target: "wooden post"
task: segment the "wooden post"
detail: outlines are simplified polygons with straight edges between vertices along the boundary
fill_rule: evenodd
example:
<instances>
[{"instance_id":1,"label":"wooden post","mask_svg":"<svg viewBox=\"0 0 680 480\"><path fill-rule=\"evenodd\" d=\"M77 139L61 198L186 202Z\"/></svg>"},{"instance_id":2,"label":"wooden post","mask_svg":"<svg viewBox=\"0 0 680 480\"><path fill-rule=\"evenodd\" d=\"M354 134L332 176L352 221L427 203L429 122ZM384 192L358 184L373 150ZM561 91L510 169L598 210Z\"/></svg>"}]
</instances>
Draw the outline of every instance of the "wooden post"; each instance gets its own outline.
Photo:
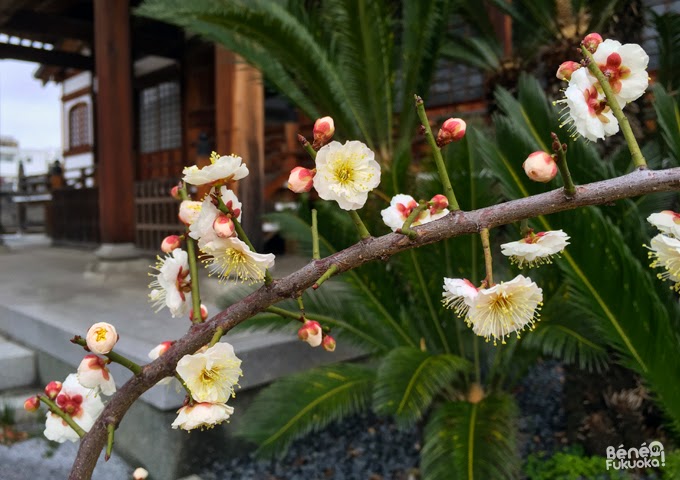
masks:
<instances>
[{"instance_id":1,"label":"wooden post","mask_svg":"<svg viewBox=\"0 0 680 480\"><path fill-rule=\"evenodd\" d=\"M264 94L262 78L260 72L247 64L235 54L226 50L222 47L215 46L215 73L216 147L218 153L222 155L233 153L242 157L250 172L246 178L238 182L238 196L243 205L243 227L256 249L261 249L263 244L262 219L264 211Z\"/></svg>"},{"instance_id":2,"label":"wooden post","mask_svg":"<svg viewBox=\"0 0 680 480\"><path fill-rule=\"evenodd\" d=\"M94 41L95 67L97 86L96 100L97 152L97 165L101 240L102 244L126 244L130 248L135 236L134 209L134 178L133 131L130 32L129 0L94 0Z\"/></svg>"}]
</instances>

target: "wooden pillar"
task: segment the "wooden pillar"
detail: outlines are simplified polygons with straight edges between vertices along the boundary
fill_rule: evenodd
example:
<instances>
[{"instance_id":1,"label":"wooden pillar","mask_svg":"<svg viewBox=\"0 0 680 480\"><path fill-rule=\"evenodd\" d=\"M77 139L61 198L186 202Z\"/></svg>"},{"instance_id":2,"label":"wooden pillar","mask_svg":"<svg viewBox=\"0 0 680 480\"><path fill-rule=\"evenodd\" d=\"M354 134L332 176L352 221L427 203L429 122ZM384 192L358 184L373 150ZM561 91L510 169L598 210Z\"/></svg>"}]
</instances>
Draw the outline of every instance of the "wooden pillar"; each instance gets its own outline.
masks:
<instances>
[{"instance_id":1,"label":"wooden pillar","mask_svg":"<svg viewBox=\"0 0 680 480\"><path fill-rule=\"evenodd\" d=\"M97 87L96 93L97 161L101 242L105 244L129 244L134 242L135 229L134 216L134 178L132 91L130 23L129 0L94 0L94 40L95 68Z\"/></svg>"},{"instance_id":2,"label":"wooden pillar","mask_svg":"<svg viewBox=\"0 0 680 480\"><path fill-rule=\"evenodd\" d=\"M263 244L262 219L264 211L264 94L262 77L259 71L245 63L239 56L219 46L215 46L215 99L216 121L216 150L221 156L233 153L242 157L250 172L246 178L238 182L238 196L243 205L243 227L256 249L261 249Z\"/></svg>"}]
</instances>

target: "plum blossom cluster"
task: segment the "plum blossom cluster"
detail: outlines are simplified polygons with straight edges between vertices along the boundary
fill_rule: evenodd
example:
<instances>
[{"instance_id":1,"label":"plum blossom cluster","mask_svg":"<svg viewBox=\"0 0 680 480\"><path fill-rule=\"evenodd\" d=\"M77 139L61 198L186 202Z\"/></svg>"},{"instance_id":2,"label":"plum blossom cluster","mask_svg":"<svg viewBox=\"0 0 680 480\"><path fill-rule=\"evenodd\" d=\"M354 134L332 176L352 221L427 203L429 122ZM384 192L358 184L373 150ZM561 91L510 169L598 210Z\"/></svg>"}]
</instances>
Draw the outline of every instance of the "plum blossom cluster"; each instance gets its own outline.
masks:
<instances>
[{"instance_id":1,"label":"plum blossom cluster","mask_svg":"<svg viewBox=\"0 0 680 480\"><path fill-rule=\"evenodd\" d=\"M511 264L516 264L519 268L540 266L539 265L552 263L552 257L559 255L569 243L570 237L563 230L552 231L535 233L531 230L521 239L517 241L506 243L501 245L501 250L504 255L510 258Z\"/></svg>"},{"instance_id":2,"label":"plum blossom cluster","mask_svg":"<svg viewBox=\"0 0 680 480\"><path fill-rule=\"evenodd\" d=\"M649 248L649 257L653 262L649 265L653 268L661 268L664 270L656 276L660 279L667 280L673 283L671 288L677 292L680 292L680 214L673 211L666 210L658 213L651 214L646 220L657 228L661 233L652 238Z\"/></svg>"},{"instance_id":3,"label":"plum blossom cluster","mask_svg":"<svg viewBox=\"0 0 680 480\"><path fill-rule=\"evenodd\" d=\"M564 62L558 69L556 77L569 83L564 93L566 97L559 102L566 104L565 120L564 124L571 124L571 130L589 140L594 141L616 134L619 130L619 124L611 107L614 102L621 109L644 94L649 82L647 70L649 57L638 44L624 44L612 39L603 40L599 34L591 33L584 38L582 46L589 53L583 63L594 62L606 80L614 98L607 98L605 90L589 69L573 61Z\"/></svg>"}]
</instances>

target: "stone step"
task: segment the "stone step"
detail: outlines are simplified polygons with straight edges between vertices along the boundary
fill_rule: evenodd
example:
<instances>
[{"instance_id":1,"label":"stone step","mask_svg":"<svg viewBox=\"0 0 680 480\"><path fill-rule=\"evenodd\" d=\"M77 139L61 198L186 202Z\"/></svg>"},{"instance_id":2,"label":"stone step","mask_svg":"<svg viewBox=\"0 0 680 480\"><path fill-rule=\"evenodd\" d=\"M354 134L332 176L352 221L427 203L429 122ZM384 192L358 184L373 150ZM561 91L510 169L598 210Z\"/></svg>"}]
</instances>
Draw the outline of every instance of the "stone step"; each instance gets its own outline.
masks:
<instances>
[{"instance_id":1,"label":"stone step","mask_svg":"<svg viewBox=\"0 0 680 480\"><path fill-rule=\"evenodd\" d=\"M4 337L0 336L0 373L0 391L13 389L34 385L36 378L36 362L34 352L11 341Z\"/></svg>"}]
</instances>

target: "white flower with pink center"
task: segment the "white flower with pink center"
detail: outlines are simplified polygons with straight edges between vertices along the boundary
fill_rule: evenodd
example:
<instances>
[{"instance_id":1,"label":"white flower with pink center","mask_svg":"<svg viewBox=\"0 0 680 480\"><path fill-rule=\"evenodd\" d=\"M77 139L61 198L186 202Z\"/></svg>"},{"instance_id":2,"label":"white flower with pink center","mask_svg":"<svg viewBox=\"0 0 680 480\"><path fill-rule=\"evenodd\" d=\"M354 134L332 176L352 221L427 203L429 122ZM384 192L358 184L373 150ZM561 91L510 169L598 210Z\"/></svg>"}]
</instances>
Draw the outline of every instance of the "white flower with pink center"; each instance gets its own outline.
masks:
<instances>
[{"instance_id":1,"label":"white flower with pink center","mask_svg":"<svg viewBox=\"0 0 680 480\"><path fill-rule=\"evenodd\" d=\"M104 404L94 390L85 387L80 384L76 374L70 374L63 383L62 388L55 401L62 411L70 415L75 422L85 431L89 431L97 418L104 408ZM58 415L48 412L46 416L46 422L44 434L47 439L60 443L68 440L74 442L79 440L78 434Z\"/></svg>"},{"instance_id":2,"label":"white flower with pink center","mask_svg":"<svg viewBox=\"0 0 680 480\"><path fill-rule=\"evenodd\" d=\"M664 272L657 274L658 279L667 280L675 283L671 288L677 292L680 292L680 240L661 234L657 234L651 241L649 256L652 261L649 267L656 268L663 268Z\"/></svg>"},{"instance_id":3,"label":"white flower with pink center","mask_svg":"<svg viewBox=\"0 0 680 480\"><path fill-rule=\"evenodd\" d=\"M608 77L609 83L613 91L620 103L632 102L644 94L648 86L649 78L646 70L649 62L649 57L639 44L622 44L615 40L607 39L598 46L593 56L603 74Z\"/></svg>"},{"instance_id":4,"label":"white flower with pink center","mask_svg":"<svg viewBox=\"0 0 680 480\"><path fill-rule=\"evenodd\" d=\"M565 92L566 99L561 102L566 102L568 109L569 121L573 123L573 127L580 135L589 140L595 141L617 133L619 129L618 123L607 103L603 94L598 91L596 83L588 74L587 69L583 68L575 71L572 75L568 87Z\"/></svg>"},{"instance_id":5,"label":"white flower with pink center","mask_svg":"<svg viewBox=\"0 0 680 480\"><path fill-rule=\"evenodd\" d=\"M191 405L185 405L178 410L178 416L171 425L173 429L179 428L185 430L211 428L229 419L234 412L234 408L222 403L210 403L204 402Z\"/></svg>"},{"instance_id":6,"label":"white flower with pink center","mask_svg":"<svg viewBox=\"0 0 680 480\"><path fill-rule=\"evenodd\" d=\"M504 255L510 257L511 263L516 264L519 268L539 266L539 265L552 263L552 257L561 253L568 244L569 236L561 230L553 231L535 233L531 232L523 238L517 241L506 243L501 245L501 250Z\"/></svg>"},{"instance_id":7,"label":"white flower with pink center","mask_svg":"<svg viewBox=\"0 0 680 480\"><path fill-rule=\"evenodd\" d=\"M81 385L87 388L94 389L99 389L105 395L112 395L116 390L115 382L107 366L107 361L96 355L91 354L85 356L81 362L77 370L77 378Z\"/></svg>"},{"instance_id":8,"label":"white flower with pink center","mask_svg":"<svg viewBox=\"0 0 680 480\"><path fill-rule=\"evenodd\" d=\"M222 186L219 193L221 200L236 218L240 223L242 216L242 203L238 199L236 195L233 191L229 189L225 186Z\"/></svg>"},{"instance_id":9,"label":"white flower with pink center","mask_svg":"<svg viewBox=\"0 0 680 480\"><path fill-rule=\"evenodd\" d=\"M456 314L460 317L466 316L470 307L472 306L479 290L467 279L453 278L446 278L445 276L442 296L443 298L442 302L446 308L453 309Z\"/></svg>"},{"instance_id":10,"label":"white flower with pink center","mask_svg":"<svg viewBox=\"0 0 680 480\"><path fill-rule=\"evenodd\" d=\"M221 213L213 203L210 195L205 197L202 203L199 214L193 223L189 226L189 236L198 241L198 245L202 250L202 246L218 238L213 226L216 219Z\"/></svg>"},{"instance_id":11,"label":"white flower with pink center","mask_svg":"<svg viewBox=\"0 0 680 480\"><path fill-rule=\"evenodd\" d=\"M666 210L661 212L651 214L647 219L647 221L658 229L662 233L676 238L680 238L680 214L670 210Z\"/></svg>"},{"instance_id":12,"label":"white flower with pink center","mask_svg":"<svg viewBox=\"0 0 680 480\"><path fill-rule=\"evenodd\" d=\"M158 263L153 268L159 272L152 276L156 279L149 284L151 291L149 298L157 312L167 305L173 317L184 315L188 312L190 306L186 295L190 290L190 280L188 258L187 252L181 249L176 249L164 258L158 257Z\"/></svg>"},{"instance_id":13,"label":"white flower with pink center","mask_svg":"<svg viewBox=\"0 0 680 480\"><path fill-rule=\"evenodd\" d=\"M414 198L409 195L401 194L397 194L391 199L389 207L381 211L381 215L384 223L394 231L400 229L408 217L418 205ZM420 225L429 221L430 217L429 209L424 209L413 222L412 226Z\"/></svg>"}]
</instances>

